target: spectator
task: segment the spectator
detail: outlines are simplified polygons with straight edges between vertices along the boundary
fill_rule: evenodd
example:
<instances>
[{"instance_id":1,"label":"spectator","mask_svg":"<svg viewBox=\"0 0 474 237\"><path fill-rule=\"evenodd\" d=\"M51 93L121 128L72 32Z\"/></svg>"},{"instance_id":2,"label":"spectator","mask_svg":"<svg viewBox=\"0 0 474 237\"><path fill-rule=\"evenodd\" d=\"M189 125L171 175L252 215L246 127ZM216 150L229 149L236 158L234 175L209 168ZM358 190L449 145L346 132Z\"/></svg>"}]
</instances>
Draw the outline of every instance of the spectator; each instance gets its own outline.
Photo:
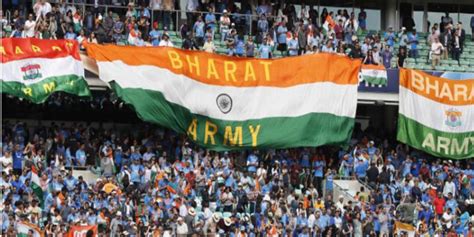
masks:
<instances>
[{"instance_id":1,"label":"spectator","mask_svg":"<svg viewBox=\"0 0 474 237\"><path fill-rule=\"evenodd\" d=\"M248 36L247 42L245 44L245 49L246 57L251 58L253 58L255 55L255 47L256 47L253 41L253 40L252 36Z\"/></svg>"},{"instance_id":2,"label":"spectator","mask_svg":"<svg viewBox=\"0 0 474 237\"><path fill-rule=\"evenodd\" d=\"M210 53L214 53L216 49L212 39L212 37L207 37L206 41L203 46L203 50L206 52Z\"/></svg>"},{"instance_id":3,"label":"spectator","mask_svg":"<svg viewBox=\"0 0 474 237\"><path fill-rule=\"evenodd\" d=\"M416 32L415 30L410 34L408 36L408 41L410 44L409 58L410 57L411 57L415 59L415 63L418 56L418 37Z\"/></svg>"},{"instance_id":4,"label":"spectator","mask_svg":"<svg viewBox=\"0 0 474 237\"><path fill-rule=\"evenodd\" d=\"M30 38L35 36L36 21L34 20L33 19L33 14L29 14L28 16L28 20L24 23L24 34L26 38Z\"/></svg>"},{"instance_id":5,"label":"spectator","mask_svg":"<svg viewBox=\"0 0 474 237\"><path fill-rule=\"evenodd\" d=\"M385 32L384 39L387 45L391 48L393 48L394 44L396 40L396 37L394 31L393 33L393 28L390 26L389 25L387 32Z\"/></svg>"},{"instance_id":6,"label":"spectator","mask_svg":"<svg viewBox=\"0 0 474 237\"><path fill-rule=\"evenodd\" d=\"M208 9L209 12L206 14L205 18L206 28L211 30L213 36L214 38L214 35L216 27L216 21L217 23L216 17L214 13L214 7L211 5Z\"/></svg>"},{"instance_id":7,"label":"spectator","mask_svg":"<svg viewBox=\"0 0 474 237\"><path fill-rule=\"evenodd\" d=\"M298 55L301 55L305 53L306 52L307 44L307 34L304 28L303 22L300 22L300 24L298 28L297 35L298 47Z\"/></svg>"},{"instance_id":8,"label":"spectator","mask_svg":"<svg viewBox=\"0 0 474 237\"><path fill-rule=\"evenodd\" d=\"M465 30L463 29L462 22L458 22L455 33L459 37L460 53L461 55L463 52L465 39L466 37Z\"/></svg>"},{"instance_id":9,"label":"spectator","mask_svg":"<svg viewBox=\"0 0 474 237\"><path fill-rule=\"evenodd\" d=\"M367 56L364 58L363 63L365 64L378 65L376 61L375 61L373 56L373 52L371 49L369 52L368 50Z\"/></svg>"},{"instance_id":10,"label":"spectator","mask_svg":"<svg viewBox=\"0 0 474 237\"><path fill-rule=\"evenodd\" d=\"M404 27L402 27L401 30L398 35L399 41L399 47L404 47L405 49L407 48L408 40L408 36L406 32L406 28Z\"/></svg>"},{"instance_id":11,"label":"spectator","mask_svg":"<svg viewBox=\"0 0 474 237\"><path fill-rule=\"evenodd\" d=\"M364 31L366 31L366 23L367 15L364 9L362 7L360 13L359 11L358 17L359 27Z\"/></svg>"},{"instance_id":12,"label":"spectator","mask_svg":"<svg viewBox=\"0 0 474 237\"><path fill-rule=\"evenodd\" d=\"M188 50L199 50L199 47L197 43L194 39L191 32L189 32L187 37L186 38L183 42L182 44L182 48Z\"/></svg>"},{"instance_id":13,"label":"spectator","mask_svg":"<svg viewBox=\"0 0 474 237\"><path fill-rule=\"evenodd\" d=\"M291 37L289 41L288 42L288 55L291 56L297 56L298 54L299 47L298 45L298 41L295 37L295 33L290 33Z\"/></svg>"},{"instance_id":14,"label":"spectator","mask_svg":"<svg viewBox=\"0 0 474 237\"><path fill-rule=\"evenodd\" d=\"M333 48L333 44L331 40L328 40L327 42L322 48L321 52L326 53L334 53L335 51L334 46Z\"/></svg>"},{"instance_id":15,"label":"spectator","mask_svg":"<svg viewBox=\"0 0 474 237\"><path fill-rule=\"evenodd\" d=\"M375 46L372 50L373 60L376 65L382 64L381 53L380 48L376 47Z\"/></svg>"},{"instance_id":16,"label":"spectator","mask_svg":"<svg viewBox=\"0 0 474 237\"><path fill-rule=\"evenodd\" d=\"M174 44L169 40L169 36L167 34L163 34L162 39L159 44L159 46L172 47L174 47Z\"/></svg>"},{"instance_id":17,"label":"spectator","mask_svg":"<svg viewBox=\"0 0 474 237\"><path fill-rule=\"evenodd\" d=\"M344 38L344 28L343 21L344 20L340 19L338 20L338 24L335 25L334 30L336 35L336 39L339 41L342 41Z\"/></svg>"},{"instance_id":18,"label":"spectator","mask_svg":"<svg viewBox=\"0 0 474 237\"><path fill-rule=\"evenodd\" d=\"M384 67L387 69L391 68L391 61L393 56L391 51L389 47L390 46L385 46L385 50L382 53L382 58Z\"/></svg>"},{"instance_id":19,"label":"spectator","mask_svg":"<svg viewBox=\"0 0 474 237\"><path fill-rule=\"evenodd\" d=\"M277 45L278 43L277 50L281 52L282 57L285 51L286 53L288 48L287 43L287 34L288 30L286 26L284 21L283 21L279 23L277 29Z\"/></svg>"},{"instance_id":20,"label":"spectator","mask_svg":"<svg viewBox=\"0 0 474 237\"><path fill-rule=\"evenodd\" d=\"M439 41L438 38L434 38L434 40L432 44L431 45L431 52L430 50L432 61L432 69L436 69L434 68L439 65L441 57L442 52L445 50L443 46Z\"/></svg>"},{"instance_id":21,"label":"spectator","mask_svg":"<svg viewBox=\"0 0 474 237\"><path fill-rule=\"evenodd\" d=\"M461 44L462 44L461 32L458 28L458 30L456 30L453 36L453 43L452 58L457 61L458 61L458 65L460 65L460 61L459 61L461 53L462 53L462 48Z\"/></svg>"},{"instance_id":22,"label":"spectator","mask_svg":"<svg viewBox=\"0 0 474 237\"><path fill-rule=\"evenodd\" d=\"M196 38L196 41L200 47L201 46L204 44L204 37L205 31L204 29L205 25L203 21L201 16L199 16L197 20L194 24L193 28L194 34Z\"/></svg>"},{"instance_id":23,"label":"spectator","mask_svg":"<svg viewBox=\"0 0 474 237\"><path fill-rule=\"evenodd\" d=\"M452 35L451 26L449 25L447 25L444 30L443 34L441 36L441 42L444 48L443 53L442 59L448 59L448 56L451 52L452 54L452 49L453 39Z\"/></svg>"},{"instance_id":24,"label":"spectator","mask_svg":"<svg viewBox=\"0 0 474 237\"><path fill-rule=\"evenodd\" d=\"M158 22L154 22L153 25L153 29L154 30L150 31L149 35L151 43L151 45L156 47L157 46L160 44L161 33L158 29Z\"/></svg>"},{"instance_id":25,"label":"spectator","mask_svg":"<svg viewBox=\"0 0 474 237\"><path fill-rule=\"evenodd\" d=\"M224 41L228 33L230 28L231 22L230 18L229 18L227 10L225 10L224 9L223 14L220 18L220 27L221 41Z\"/></svg>"}]
</instances>

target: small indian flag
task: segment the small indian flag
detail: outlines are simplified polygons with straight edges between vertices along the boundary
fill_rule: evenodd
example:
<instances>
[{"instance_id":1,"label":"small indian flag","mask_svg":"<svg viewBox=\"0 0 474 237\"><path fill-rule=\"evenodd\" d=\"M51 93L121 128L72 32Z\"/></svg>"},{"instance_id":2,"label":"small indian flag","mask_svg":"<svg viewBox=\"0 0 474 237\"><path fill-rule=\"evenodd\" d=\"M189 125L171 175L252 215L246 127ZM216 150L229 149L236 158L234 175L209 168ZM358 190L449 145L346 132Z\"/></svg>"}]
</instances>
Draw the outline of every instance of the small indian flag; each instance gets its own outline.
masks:
<instances>
[{"instance_id":1,"label":"small indian flag","mask_svg":"<svg viewBox=\"0 0 474 237\"><path fill-rule=\"evenodd\" d=\"M362 65L361 70L359 76L360 76L360 80L372 85L387 86L388 82L387 72L384 66L382 65Z\"/></svg>"},{"instance_id":2,"label":"small indian flag","mask_svg":"<svg viewBox=\"0 0 474 237\"><path fill-rule=\"evenodd\" d=\"M394 232L398 234L399 236L403 233L405 233L409 236L407 237L414 237L416 233L416 229L413 225L400 222L396 221L395 223Z\"/></svg>"},{"instance_id":3,"label":"small indian flag","mask_svg":"<svg viewBox=\"0 0 474 237\"><path fill-rule=\"evenodd\" d=\"M43 197L44 197L42 188L41 188L39 176L35 166L32 166L31 171L31 181L30 183L31 187L38 198L40 203L41 208L43 208L44 202Z\"/></svg>"},{"instance_id":4,"label":"small indian flag","mask_svg":"<svg viewBox=\"0 0 474 237\"><path fill-rule=\"evenodd\" d=\"M17 233L17 237L28 237L30 233L34 234L31 236L36 237L44 237L44 234L39 227L33 224L24 222L18 222L16 227Z\"/></svg>"}]
</instances>

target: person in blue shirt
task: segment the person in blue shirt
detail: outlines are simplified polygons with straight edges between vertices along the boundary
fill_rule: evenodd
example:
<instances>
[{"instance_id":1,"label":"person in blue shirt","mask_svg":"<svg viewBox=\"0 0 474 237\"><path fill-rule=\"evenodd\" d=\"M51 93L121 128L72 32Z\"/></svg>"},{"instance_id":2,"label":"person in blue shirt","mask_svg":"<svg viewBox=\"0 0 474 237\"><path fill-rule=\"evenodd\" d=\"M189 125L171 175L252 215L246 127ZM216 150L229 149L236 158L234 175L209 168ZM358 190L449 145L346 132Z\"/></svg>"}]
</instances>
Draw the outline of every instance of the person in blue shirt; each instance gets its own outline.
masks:
<instances>
[{"instance_id":1,"label":"person in blue shirt","mask_svg":"<svg viewBox=\"0 0 474 237\"><path fill-rule=\"evenodd\" d=\"M75 156L77 165L80 166L85 166L86 164L86 158L87 160L86 154L84 148L85 150L85 145L83 144L81 144L80 148L77 150Z\"/></svg>"},{"instance_id":2,"label":"person in blue shirt","mask_svg":"<svg viewBox=\"0 0 474 237\"><path fill-rule=\"evenodd\" d=\"M199 16L197 20L194 24L193 29L194 34L196 38L196 40L199 46L202 47L204 43L205 28L205 24L202 19L202 16Z\"/></svg>"},{"instance_id":3,"label":"person in blue shirt","mask_svg":"<svg viewBox=\"0 0 474 237\"><path fill-rule=\"evenodd\" d=\"M288 55L291 56L297 56L298 54L299 44L298 46L298 41L295 37L295 34L293 33L291 34L291 38L288 42Z\"/></svg>"},{"instance_id":4,"label":"person in blue shirt","mask_svg":"<svg viewBox=\"0 0 474 237\"><path fill-rule=\"evenodd\" d=\"M286 32L287 34L288 30L286 26L284 21L282 21L277 28L277 41L278 47L277 45L277 50L280 51L282 56L284 55L284 51L286 55L287 49L287 37Z\"/></svg>"},{"instance_id":5,"label":"person in blue shirt","mask_svg":"<svg viewBox=\"0 0 474 237\"><path fill-rule=\"evenodd\" d=\"M243 38L240 36L239 36L236 41L235 46L235 52L238 57L240 57L244 56L245 52L245 44Z\"/></svg>"},{"instance_id":6,"label":"person in blue shirt","mask_svg":"<svg viewBox=\"0 0 474 237\"><path fill-rule=\"evenodd\" d=\"M261 44L258 50L260 57L260 58L264 59L268 59L272 58L272 48L268 43L268 39L266 39L263 44Z\"/></svg>"},{"instance_id":7,"label":"person in blue shirt","mask_svg":"<svg viewBox=\"0 0 474 237\"><path fill-rule=\"evenodd\" d=\"M256 172L259 161L258 157L256 156L254 152L253 152L248 156L247 161L248 172L254 173Z\"/></svg>"},{"instance_id":8,"label":"person in blue shirt","mask_svg":"<svg viewBox=\"0 0 474 237\"><path fill-rule=\"evenodd\" d=\"M393 49L393 48L396 38L395 34L392 27L391 26L389 27L387 32L385 32L384 37L385 40L388 46Z\"/></svg>"},{"instance_id":9,"label":"person in blue shirt","mask_svg":"<svg viewBox=\"0 0 474 237\"><path fill-rule=\"evenodd\" d=\"M77 179L72 175L72 171L68 171L68 175L67 176L64 180L64 183L69 192L73 191L78 183Z\"/></svg>"},{"instance_id":10,"label":"person in blue shirt","mask_svg":"<svg viewBox=\"0 0 474 237\"><path fill-rule=\"evenodd\" d=\"M153 30L149 32L149 35L152 46L156 46L155 47L159 45L161 37L161 33L158 29L158 24L156 21L153 25Z\"/></svg>"},{"instance_id":11,"label":"person in blue shirt","mask_svg":"<svg viewBox=\"0 0 474 237\"><path fill-rule=\"evenodd\" d=\"M408 35L408 41L410 45L409 56L415 59L415 63L418 56L418 48L417 50L418 44L418 39L417 35L416 30L412 30L414 31L412 33Z\"/></svg>"},{"instance_id":12,"label":"person in blue shirt","mask_svg":"<svg viewBox=\"0 0 474 237\"><path fill-rule=\"evenodd\" d=\"M68 31L65 35L64 38L66 39L75 40L77 36L76 32L75 34L73 28L74 27L69 27Z\"/></svg>"},{"instance_id":13,"label":"person in blue shirt","mask_svg":"<svg viewBox=\"0 0 474 237\"><path fill-rule=\"evenodd\" d=\"M216 17L214 13L214 9L213 7L209 7L209 13L206 14L205 19L206 26L210 28L212 31L213 36L216 28Z\"/></svg>"},{"instance_id":14,"label":"person in blue shirt","mask_svg":"<svg viewBox=\"0 0 474 237\"><path fill-rule=\"evenodd\" d=\"M22 172L23 162L23 158L24 154L23 153L20 149L20 145L18 144L16 144L14 150L12 154L13 164L13 170L15 174L20 175Z\"/></svg>"}]
</instances>

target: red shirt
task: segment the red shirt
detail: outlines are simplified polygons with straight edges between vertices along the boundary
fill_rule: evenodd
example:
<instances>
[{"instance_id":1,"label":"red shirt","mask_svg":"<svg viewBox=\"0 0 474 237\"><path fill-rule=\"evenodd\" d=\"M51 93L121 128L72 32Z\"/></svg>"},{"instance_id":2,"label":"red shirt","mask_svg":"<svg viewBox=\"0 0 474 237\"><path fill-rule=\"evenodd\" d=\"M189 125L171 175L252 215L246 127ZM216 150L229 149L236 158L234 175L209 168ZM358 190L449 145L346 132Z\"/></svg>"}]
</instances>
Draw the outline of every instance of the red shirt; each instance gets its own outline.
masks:
<instances>
[{"instance_id":1,"label":"red shirt","mask_svg":"<svg viewBox=\"0 0 474 237\"><path fill-rule=\"evenodd\" d=\"M446 202L444 199L445 198L440 198L436 197L433 202L433 204L435 207L435 212L440 215L443 214L444 207Z\"/></svg>"}]
</instances>

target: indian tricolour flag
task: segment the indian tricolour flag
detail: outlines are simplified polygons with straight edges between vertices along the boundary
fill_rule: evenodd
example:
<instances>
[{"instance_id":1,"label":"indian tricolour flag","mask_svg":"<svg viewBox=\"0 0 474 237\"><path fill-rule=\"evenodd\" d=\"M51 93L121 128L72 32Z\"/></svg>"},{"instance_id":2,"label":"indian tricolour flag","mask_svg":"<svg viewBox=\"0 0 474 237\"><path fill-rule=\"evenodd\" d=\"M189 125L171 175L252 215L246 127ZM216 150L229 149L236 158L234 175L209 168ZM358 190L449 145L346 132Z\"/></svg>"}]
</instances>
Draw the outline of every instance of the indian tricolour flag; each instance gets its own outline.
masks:
<instances>
[{"instance_id":1,"label":"indian tricolour flag","mask_svg":"<svg viewBox=\"0 0 474 237\"><path fill-rule=\"evenodd\" d=\"M31 236L35 237L43 237L44 235L43 231L37 226L33 224L24 222L18 222L16 225L17 237L26 237L31 235L28 234L32 233L33 235Z\"/></svg>"},{"instance_id":2,"label":"indian tricolour flag","mask_svg":"<svg viewBox=\"0 0 474 237\"><path fill-rule=\"evenodd\" d=\"M360 79L366 83L371 85L386 86L387 86L388 82L387 72L384 66L382 65L367 65L365 64L361 66L360 75Z\"/></svg>"},{"instance_id":3,"label":"indian tricolour flag","mask_svg":"<svg viewBox=\"0 0 474 237\"><path fill-rule=\"evenodd\" d=\"M400 69L399 104L398 132L397 139L402 142L433 155L444 158L461 159L465 159L474 158L474 79L456 80L443 78L430 75L421 71L405 69Z\"/></svg>"},{"instance_id":4,"label":"indian tricolour flag","mask_svg":"<svg viewBox=\"0 0 474 237\"><path fill-rule=\"evenodd\" d=\"M225 56L196 51L186 51L172 48L156 47L128 47L109 45L88 45L88 55L97 61L101 79L108 83L125 102L132 105L141 119L168 127L180 133L186 133L191 140L203 146L217 150L260 148L282 148L346 143L351 136L356 110L359 61L332 54L318 54L272 60L250 59Z\"/></svg>"},{"instance_id":5,"label":"indian tricolour flag","mask_svg":"<svg viewBox=\"0 0 474 237\"><path fill-rule=\"evenodd\" d=\"M80 96L90 96L90 92L84 77L84 69L79 54L77 41L61 40L43 40L32 38L5 38L1 40L0 53L2 54L0 68L0 79L1 93L4 93L27 99L35 103L42 103L54 92L61 91Z\"/></svg>"},{"instance_id":6,"label":"indian tricolour flag","mask_svg":"<svg viewBox=\"0 0 474 237\"><path fill-rule=\"evenodd\" d=\"M399 237L400 236L403 234L405 234L409 237L414 237L416 233L416 229L413 225L405 223L399 222L400 221L395 221L394 229L394 233L397 233Z\"/></svg>"},{"instance_id":7,"label":"indian tricolour flag","mask_svg":"<svg viewBox=\"0 0 474 237\"><path fill-rule=\"evenodd\" d=\"M36 195L38 197L41 208L43 208L44 200L44 196L43 191L40 184L40 180L35 166L32 166L31 173L31 180L30 184L33 191Z\"/></svg>"}]
</instances>

